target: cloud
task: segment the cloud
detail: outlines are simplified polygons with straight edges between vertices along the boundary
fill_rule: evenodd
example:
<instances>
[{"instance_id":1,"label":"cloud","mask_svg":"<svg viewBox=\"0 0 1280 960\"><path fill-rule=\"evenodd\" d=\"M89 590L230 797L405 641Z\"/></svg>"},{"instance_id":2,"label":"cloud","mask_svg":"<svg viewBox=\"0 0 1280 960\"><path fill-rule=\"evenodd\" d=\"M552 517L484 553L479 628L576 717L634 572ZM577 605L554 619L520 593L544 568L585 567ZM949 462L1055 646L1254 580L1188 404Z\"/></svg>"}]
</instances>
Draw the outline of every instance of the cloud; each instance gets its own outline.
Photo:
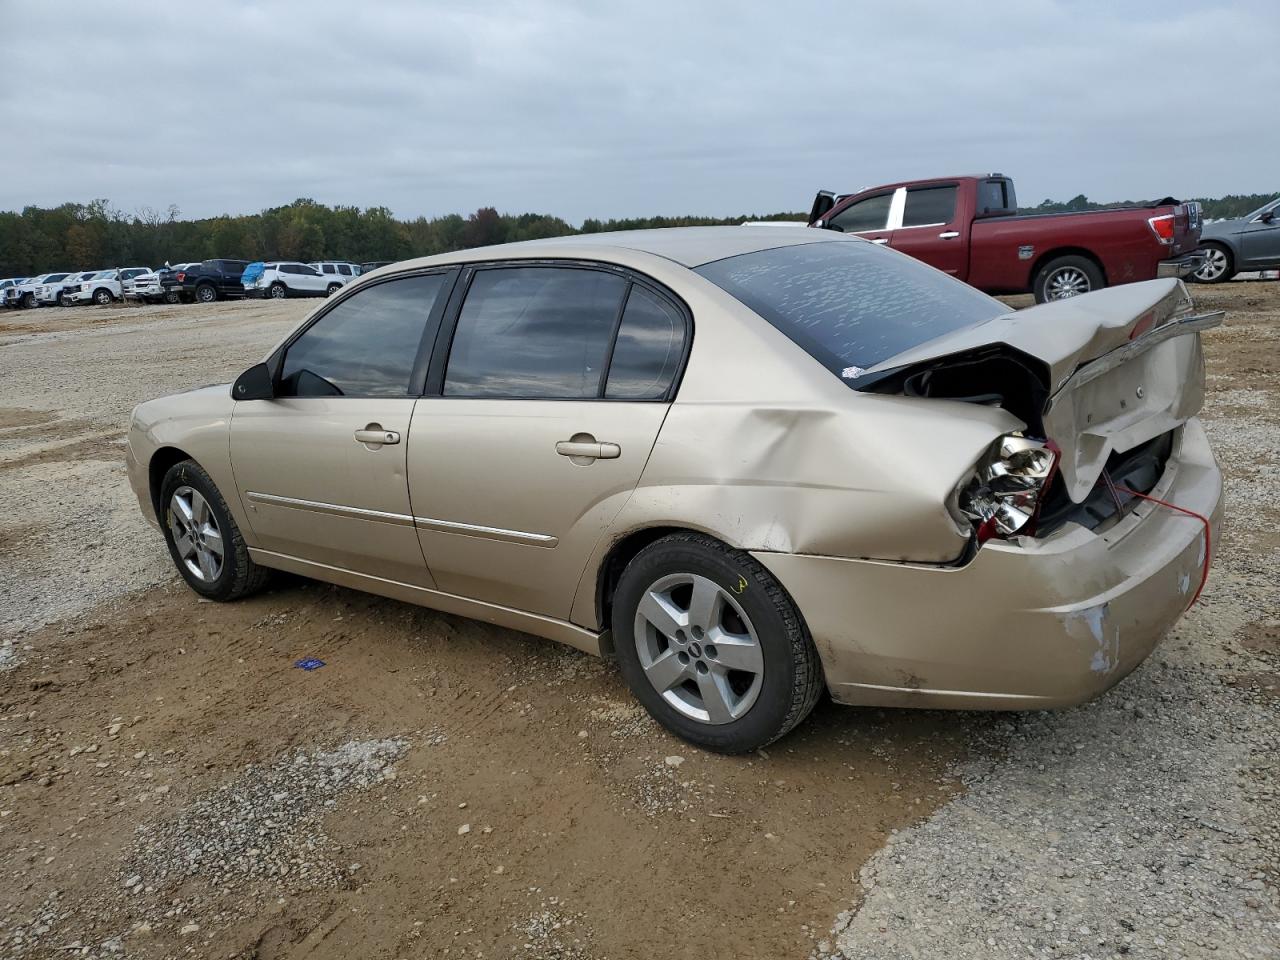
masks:
<instances>
[{"instance_id":1,"label":"cloud","mask_svg":"<svg viewBox=\"0 0 1280 960\"><path fill-rule=\"evenodd\" d=\"M843 190L911 177L997 170L1014 175L1024 202L1085 193L1096 200L1277 190L1280 125L1267 98L1280 89L1280 22L1270 1L1193 5L1015 0L974 5L915 0L893 3L563 2L231 2L209 5L54 0L23 6L0 0L5 35L31 33L31 42L8 43L0 67L0 106L7 121L0 153L0 209L106 197L122 209L177 204L186 216L249 212L304 196L328 203L389 206L399 217L465 211L491 204L508 211L543 211L568 217L803 210L819 186Z\"/></svg>"}]
</instances>

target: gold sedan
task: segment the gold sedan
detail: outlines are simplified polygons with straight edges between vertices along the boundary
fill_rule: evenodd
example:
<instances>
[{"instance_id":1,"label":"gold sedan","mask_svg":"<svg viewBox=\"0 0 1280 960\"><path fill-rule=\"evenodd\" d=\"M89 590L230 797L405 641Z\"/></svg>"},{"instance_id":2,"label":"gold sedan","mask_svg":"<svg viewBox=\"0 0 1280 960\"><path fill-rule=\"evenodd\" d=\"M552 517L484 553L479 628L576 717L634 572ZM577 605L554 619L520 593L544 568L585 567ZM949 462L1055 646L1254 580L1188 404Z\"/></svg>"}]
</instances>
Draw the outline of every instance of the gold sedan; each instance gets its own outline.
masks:
<instances>
[{"instance_id":1,"label":"gold sedan","mask_svg":"<svg viewBox=\"0 0 1280 960\"><path fill-rule=\"evenodd\" d=\"M259 588L275 568L523 630L616 659L630 687L653 716L678 735L717 752L749 751L784 735L807 715L824 689L841 703L954 708L1042 708L1077 703L1108 689L1139 664L1199 594L1220 520L1221 477L1198 420L1204 380L1200 333L1221 316L1195 316L1181 282L1157 279L1018 312L892 249L826 231L743 226L589 235L479 249L388 265L341 289L236 382L146 402L132 413L128 471L143 511L161 530L179 572L198 595L229 601Z\"/></svg>"}]
</instances>

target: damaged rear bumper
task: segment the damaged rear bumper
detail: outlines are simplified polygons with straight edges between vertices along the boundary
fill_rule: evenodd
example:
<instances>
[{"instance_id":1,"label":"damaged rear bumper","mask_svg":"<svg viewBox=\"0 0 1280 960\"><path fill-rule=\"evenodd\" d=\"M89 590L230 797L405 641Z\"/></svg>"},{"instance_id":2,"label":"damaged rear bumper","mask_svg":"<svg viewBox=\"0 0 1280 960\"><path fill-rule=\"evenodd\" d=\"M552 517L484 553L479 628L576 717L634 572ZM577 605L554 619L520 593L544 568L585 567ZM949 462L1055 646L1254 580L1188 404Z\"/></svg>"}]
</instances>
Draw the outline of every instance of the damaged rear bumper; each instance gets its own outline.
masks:
<instances>
[{"instance_id":1,"label":"damaged rear bumper","mask_svg":"<svg viewBox=\"0 0 1280 960\"><path fill-rule=\"evenodd\" d=\"M968 709L1037 709L1072 705L1102 694L1140 664L1187 609L1200 582L1207 548L1201 521L1145 501L1110 528L1096 533L1072 523L1046 539L988 543L963 567L940 567L762 552L753 554L784 584L804 614L821 657L832 698L847 704ZM1191 419L1179 430L1165 473L1150 494L1209 517L1216 546L1222 513L1222 478L1199 420Z\"/></svg>"}]
</instances>

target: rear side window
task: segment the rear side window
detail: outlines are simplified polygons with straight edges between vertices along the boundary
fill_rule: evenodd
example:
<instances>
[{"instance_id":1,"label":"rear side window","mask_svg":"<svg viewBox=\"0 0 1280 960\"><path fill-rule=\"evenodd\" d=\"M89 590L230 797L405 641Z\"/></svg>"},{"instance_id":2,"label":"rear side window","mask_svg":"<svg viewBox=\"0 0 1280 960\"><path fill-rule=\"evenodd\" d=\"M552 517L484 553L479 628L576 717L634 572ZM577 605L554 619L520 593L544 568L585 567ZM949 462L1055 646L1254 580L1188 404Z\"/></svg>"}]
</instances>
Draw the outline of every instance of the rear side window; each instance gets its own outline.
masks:
<instances>
[{"instance_id":1,"label":"rear side window","mask_svg":"<svg viewBox=\"0 0 1280 960\"><path fill-rule=\"evenodd\" d=\"M781 247L732 257L700 266L696 271L760 315L836 375L850 380L866 369L921 343L1009 312L1002 303L916 260L864 241L834 240Z\"/></svg>"},{"instance_id":2,"label":"rear side window","mask_svg":"<svg viewBox=\"0 0 1280 960\"><path fill-rule=\"evenodd\" d=\"M956 185L913 189L907 191L902 226L907 227L933 225L944 225L950 223L954 215L957 191Z\"/></svg>"},{"instance_id":3,"label":"rear side window","mask_svg":"<svg viewBox=\"0 0 1280 960\"><path fill-rule=\"evenodd\" d=\"M572 399L597 397L607 354L628 282L618 275L590 269L547 267L521 267L480 270L475 274L460 313L448 361L443 391L445 396Z\"/></svg>"},{"instance_id":4,"label":"rear side window","mask_svg":"<svg viewBox=\"0 0 1280 960\"><path fill-rule=\"evenodd\" d=\"M850 233L886 229L893 193L886 193L856 202L828 220L828 225L843 232Z\"/></svg>"},{"instance_id":5,"label":"rear side window","mask_svg":"<svg viewBox=\"0 0 1280 960\"><path fill-rule=\"evenodd\" d=\"M605 396L610 399L648 400L665 398L677 371L683 351L685 332L684 317L668 302L641 286L634 284L628 297L610 363Z\"/></svg>"},{"instance_id":6,"label":"rear side window","mask_svg":"<svg viewBox=\"0 0 1280 960\"><path fill-rule=\"evenodd\" d=\"M333 264L327 263L322 265L324 273L329 274L335 274L335 267Z\"/></svg>"},{"instance_id":7,"label":"rear side window","mask_svg":"<svg viewBox=\"0 0 1280 960\"><path fill-rule=\"evenodd\" d=\"M340 264L336 267L339 273L345 276L351 276L351 267L345 264Z\"/></svg>"},{"instance_id":8,"label":"rear side window","mask_svg":"<svg viewBox=\"0 0 1280 960\"><path fill-rule=\"evenodd\" d=\"M323 315L287 348L282 366L280 392L282 396L334 396L399 397L408 396L412 371L424 333L434 339L435 330L427 328L434 315L432 310L445 285L446 275L436 274L395 279L369 287L342 301Z\"/></svg>"}]
</instances>

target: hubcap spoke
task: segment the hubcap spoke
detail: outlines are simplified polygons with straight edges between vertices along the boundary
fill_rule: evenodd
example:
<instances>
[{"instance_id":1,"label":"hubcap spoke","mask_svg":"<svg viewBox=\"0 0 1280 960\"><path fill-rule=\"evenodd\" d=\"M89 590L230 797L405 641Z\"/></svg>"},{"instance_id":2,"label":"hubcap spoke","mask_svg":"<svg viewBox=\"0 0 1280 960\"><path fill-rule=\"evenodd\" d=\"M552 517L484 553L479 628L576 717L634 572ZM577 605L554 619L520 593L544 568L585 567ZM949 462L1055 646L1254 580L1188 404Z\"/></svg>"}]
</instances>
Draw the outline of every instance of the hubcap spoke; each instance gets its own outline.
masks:
<instances>
[{"instance_id":1,"label":"hubcap spoke","mask_svg":"<svg viewBox=\"0 0 1280 960\"><path fill-rule=\"evenodd\" d=\"M670 639L687 624L683 613L677 609L665 595L650 590L643 595L637 612L660 633Z\"/></svg>"},{"instance_id":2,"label":"hubcap spoke","mask_svg":"<svg viewBox=\"0 0 1280 960\"><path fill-rule=\"evenodd\" d=\"M220 534L216 528L211 524L206 524L202 532L205 547L220 560L224 554L223 542Z\"/></svg>"},{"instance_id":3,"label":"hubcap spoke","mask_svg":"<svg viewBox=\"0 0 1280 960\"><path fill-rule=\"evenodd\" d=\"M760 647L753 637L742 635L735 635L719 631L708 636L709 643L713 645L715 652L714 661L726 669L744 671L757 674L763 672L763 655Z\"/></svg>"},{"instance_id":4,"label":"hubcap spoke","mask_svg":"<svg viewBox=\"0 0 1280 960\"><path fill-rule=\"evenodd\" d=\"M186 526L193 522L193 514L192 505L187 499L183 498L180 494L176 494L172 500L172 504L175 514Z\"/></svg>"},{"instance_id":5,"label":"hubcap spoke","mask_svg":"<svg viewBox=\"0 0 1280 960\"><path fill-rule=\"evenodd\" d=\"M213 555L206 549L201 548L197 550L197 558L201 572L207 580L212 580L216 579L216 565Z\"/></svg>"},{"instance_id":6,"label":"hubcap spoke","mask_svg":"<svg viewBox=\"0 0 1280 960\"><path fill-rule=\"evenodd\" d=\"M194 552L194 545L190 536L184 532L174 536L174 542L179 554L184 560L190 558Z\"/></svg>"},{"instance_id":7,"label":"hubcap spoke","mask_svg":"<svg viewBox=\"0 0 1280 960\"><path fill-rule=\"evenodd\" d=\"M706 633L718 626L723 602L723 594L721 589L715 582L703 577L694 577L692 593L688 614L689 627L697 627Z\"/></svg>"},{"instance_id":8,"label":"hubcap spoke","mask_svg":"<svg viewBox=\"0 0 1280 960\"><path fill-rule=\"evenodd\" d=\"M645 668L645 672L651 684L660 692L666 692L686 678L687 674L687 666L680 662L675 651L668 650Z\"/></svg>"},{"instance_id":9,"label":"hubcap spoke","mask_svg":"<svg viewBox=\"0 0 1280 960\"><path fill-rule=\"evenodd\" d=\"M191 518L199 529L208 523L208 505L204 498L197 492L193 490L191 494Z\"/></svg>"},{"instance_id":10,"label":"hubcap spoke","mask_svg":"<svg viewBox=\"0 0 1280 960\"><path fill-rule=\"evenodd\" d=\"M717 724L725 723L734 719L734 712L731 705L736 700L729 686L727 679L722 672L712 670L705 673L697 671L696 681L710 722Z\"/></svg>"}]
</instances>

